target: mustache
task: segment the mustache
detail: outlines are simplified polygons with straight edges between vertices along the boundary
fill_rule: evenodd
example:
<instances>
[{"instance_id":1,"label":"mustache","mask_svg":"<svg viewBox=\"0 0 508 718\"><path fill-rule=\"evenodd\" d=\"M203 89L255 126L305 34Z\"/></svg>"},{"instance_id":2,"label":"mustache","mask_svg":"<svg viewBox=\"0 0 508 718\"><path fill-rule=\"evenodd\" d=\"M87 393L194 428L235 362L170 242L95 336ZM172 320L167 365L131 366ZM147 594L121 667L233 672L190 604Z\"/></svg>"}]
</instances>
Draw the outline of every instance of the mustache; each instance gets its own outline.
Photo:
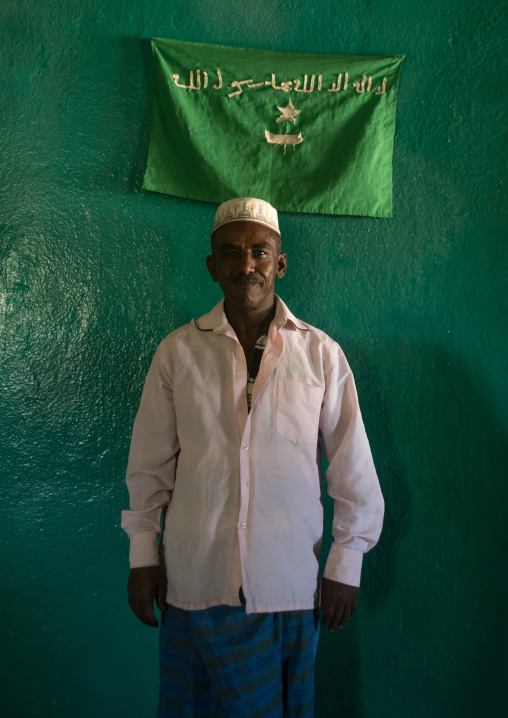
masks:
<instances>
[{"instance_id":1,"label":"mustache","mask_svg":"<svg viewBox=\"0 0 508 718\"><path fill-rule=\"evenodd\" d=\"M230 280L232 284L236 284L244 286L262 285L262 281L254 277L247 275L238 275Z\"/></svg>"}]
</instances>

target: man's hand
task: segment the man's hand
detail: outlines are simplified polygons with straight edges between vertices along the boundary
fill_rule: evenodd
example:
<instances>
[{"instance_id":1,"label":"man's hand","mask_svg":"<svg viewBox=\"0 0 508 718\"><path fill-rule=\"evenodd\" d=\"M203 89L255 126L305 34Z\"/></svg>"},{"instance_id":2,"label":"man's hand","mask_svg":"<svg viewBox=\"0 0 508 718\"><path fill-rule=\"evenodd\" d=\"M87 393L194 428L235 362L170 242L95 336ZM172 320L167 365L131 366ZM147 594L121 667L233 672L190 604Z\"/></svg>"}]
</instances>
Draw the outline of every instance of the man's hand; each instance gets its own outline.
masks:
<instances>
[{"instance_id":1,"label":"man's hand","mask_svg":"<svg viewBox=\"0 0 508 718\"><path fill-rule=\"evenodd\" d=\"M333 631L337 626L341 629L352 616L356 610L358 601L359 588L325 578L323 578L321 588L321 605L320 607L323 612L322 624L329 626L329 631Z\"/></svg>"},{"instance_id":2,"label":"man's hand","mask_svg":"<svg viewBox=\"0 0 508 718\"><path fill-rule=\"evenodd\" d=\"M155 617L154 612L154 599L158 607L162 611L166 611L166 593L167 581L164 567L160 565L147 567L135 568L130 570L127 588L129 605L138 619L147 625L154 627L158 627L158 622Z\"/></svg>"}]
</instances>

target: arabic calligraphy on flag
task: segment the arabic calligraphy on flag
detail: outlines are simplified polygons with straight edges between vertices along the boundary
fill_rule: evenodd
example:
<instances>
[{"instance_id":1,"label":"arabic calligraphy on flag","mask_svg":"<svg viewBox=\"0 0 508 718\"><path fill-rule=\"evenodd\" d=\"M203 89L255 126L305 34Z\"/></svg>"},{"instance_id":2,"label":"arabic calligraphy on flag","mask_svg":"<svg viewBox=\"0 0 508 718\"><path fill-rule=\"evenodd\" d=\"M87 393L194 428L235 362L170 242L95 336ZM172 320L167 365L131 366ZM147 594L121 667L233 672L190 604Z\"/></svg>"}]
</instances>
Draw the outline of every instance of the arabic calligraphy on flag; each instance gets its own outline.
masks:
<instances>
[{"instance_id":1,"label":"arabic calligraphy on flag","mask_svg":"<svg viewBox=\"0 0 508 718\"><path fill-rule=\"evenodd\" d=\"M258 196L283 211L392 217L392 162L398 78L403 57L319 55L275 52L159 39L153 39L152 44L154 67L154 107L144 189L188 198L220 203L234 196Z\"/></svg>"}]
</instances>

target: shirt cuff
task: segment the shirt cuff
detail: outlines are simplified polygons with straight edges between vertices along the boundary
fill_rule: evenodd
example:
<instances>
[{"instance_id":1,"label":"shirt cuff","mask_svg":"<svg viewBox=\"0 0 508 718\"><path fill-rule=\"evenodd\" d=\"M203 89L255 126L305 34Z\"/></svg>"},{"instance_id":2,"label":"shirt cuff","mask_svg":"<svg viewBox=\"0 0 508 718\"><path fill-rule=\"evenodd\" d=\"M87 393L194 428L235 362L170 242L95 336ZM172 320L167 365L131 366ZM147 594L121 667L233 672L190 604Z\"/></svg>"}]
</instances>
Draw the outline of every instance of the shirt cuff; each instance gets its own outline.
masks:
<instances>
[{"instance_id":1,"label":"shirt cuff","mask_svg":"<svg viewBox=\"0 0 508 718\"><path fill-rule=\"evenodd\" d=\"M158 542L158 532L149 531L130 536L130 549L129 558L130 568L138 568L159 565Z\"/></svg>"},{"instance_id":2,"label":"shirt cuff","mask_svg":"<svg viewBox=\"0 0 508 718\"><path fill-rule=\"evenodd\" d=\"M363 553L357 550L351 549L336 543L333 543L327 560L323 577L349 585L359 587L363 557Z\"/></svg>"}]
</instances>

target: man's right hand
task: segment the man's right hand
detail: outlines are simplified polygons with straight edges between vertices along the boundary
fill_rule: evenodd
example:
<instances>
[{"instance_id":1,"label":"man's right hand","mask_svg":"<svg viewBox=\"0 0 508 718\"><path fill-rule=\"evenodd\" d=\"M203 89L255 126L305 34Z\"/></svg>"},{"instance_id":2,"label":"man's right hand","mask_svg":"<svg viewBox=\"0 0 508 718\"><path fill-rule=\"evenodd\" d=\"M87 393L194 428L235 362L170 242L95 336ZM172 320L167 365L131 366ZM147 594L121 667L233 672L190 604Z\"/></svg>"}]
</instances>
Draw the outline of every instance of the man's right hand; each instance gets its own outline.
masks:
<instances>
[{"instance_id":1,"label":"man's right hand","mask_svg":"<svg viewBox=\"0 0 508 718\"><path fill-rule=\"evenodd\" d=\"M138 619L147 625L154 627L158 627L158 622L155 617L154 612L154 599L158 607L162 611L166 611L166 592L167 582L164 567L160 565L146 567L134 568L130 570L127 588L129 605Z\"/></svg>"}]
</instances>

